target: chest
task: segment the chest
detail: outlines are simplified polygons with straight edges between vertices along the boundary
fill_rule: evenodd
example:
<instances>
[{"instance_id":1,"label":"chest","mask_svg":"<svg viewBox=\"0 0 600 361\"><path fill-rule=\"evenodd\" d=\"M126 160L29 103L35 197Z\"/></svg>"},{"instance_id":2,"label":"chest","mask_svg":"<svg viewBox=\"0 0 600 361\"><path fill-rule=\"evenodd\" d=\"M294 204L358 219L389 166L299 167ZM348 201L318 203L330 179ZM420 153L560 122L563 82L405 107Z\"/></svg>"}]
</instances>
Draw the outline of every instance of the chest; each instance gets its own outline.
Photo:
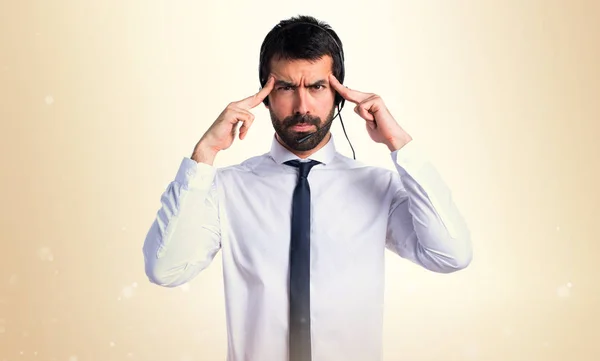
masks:
<instances>
[{"instance_id":1,"label":"chest","mask_svg":"<svg viewBox=\"0 0 600 361\"><path fill-rule=\"evenodd\" d=\"M311 252L316 260L323 262L346 262L350 264L354 259L373 253L377 255L384 244L390 203L387 187L384 182L378 184L367 174L344 172L329 172L323 171L311 173L308 178L311 196L310 216L311 232ZM235 255L251 264L278 264L284 268L288 263L291 228L291 214L294 189L298 180L295 173L274 176L242 175L233 174L221 179L222 203L225 208L228 244Z\"/></svg>"}]
</instances>

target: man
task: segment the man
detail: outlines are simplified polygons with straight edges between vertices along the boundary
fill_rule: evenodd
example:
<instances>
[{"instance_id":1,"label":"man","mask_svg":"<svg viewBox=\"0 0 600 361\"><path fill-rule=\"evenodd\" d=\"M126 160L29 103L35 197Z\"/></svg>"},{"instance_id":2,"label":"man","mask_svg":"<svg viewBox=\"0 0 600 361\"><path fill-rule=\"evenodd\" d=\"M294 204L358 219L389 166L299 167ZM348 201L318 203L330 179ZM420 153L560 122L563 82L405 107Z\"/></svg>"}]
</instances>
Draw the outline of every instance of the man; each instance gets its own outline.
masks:
<instances>
[{"instance_id":1,"label":"man","mask_svg":"<svg viewBox=\"0 0 600 361\"><path fill-rule=\"evenodd\" d=\"M384 259L385 248L433 272L448 273L463 269L470 263L472 255L469 231L446 186L413 139L393 118L381 97L343 86L343 51L337 34L326 24L311 17L299 16L280 22L266 37L262 45L259 77L263 87L258 93L228 105L197 143L190 158L184 157L176 176L161 197L161 207L144 243L145 271L151 282L166 287L175 287L190 281L210 264L217 252L222 251L228 335L228 361L370 361L381 360ZM353 103L357 114L365 120L366 130L374 142L387 146L396 171L364 165L337 152L329 129L336 106L345 101ZM238 165L216 168L212 164L218 153L232 147L239 123L239 140L245 139L255 119L250 110L263 102L267 105L275 131L270 152L250 158Z\"/></svg>"}]
</instances>

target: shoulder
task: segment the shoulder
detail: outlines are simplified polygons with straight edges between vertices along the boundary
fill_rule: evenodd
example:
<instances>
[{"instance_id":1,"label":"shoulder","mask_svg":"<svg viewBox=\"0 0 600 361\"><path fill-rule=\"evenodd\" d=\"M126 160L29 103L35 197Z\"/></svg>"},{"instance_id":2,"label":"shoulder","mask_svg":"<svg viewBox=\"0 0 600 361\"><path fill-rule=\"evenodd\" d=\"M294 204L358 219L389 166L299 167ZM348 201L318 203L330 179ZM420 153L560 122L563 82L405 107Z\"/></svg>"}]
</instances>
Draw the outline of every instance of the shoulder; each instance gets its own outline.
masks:
<instances>
[{"instance_id":1,"label":"shoulder","mask_svg":"<svg viewBox=\"0 0 600 361\"><path fill-rule=\"evenodd\" d=\"M247 173L252 172L259 167L267 162L273 161L268 152L245 159L241 163L224 166L218 167L216 171L220 175L229 175L237 173Z\"/></svg>"},{"instance_id":2,"label":"shoulder","mask_svg":"<svg viewBox=\"0 0 600 361\"><path fill-rule=\"evenodd\" d=\"M387 168L366 163L362 161L354 159L338 152L337 151L332 163L336 165L336 168L341 168L363 172L371 173L375 175L392 177L398 174L392 169Z\"/></svg>"}]
</instances>

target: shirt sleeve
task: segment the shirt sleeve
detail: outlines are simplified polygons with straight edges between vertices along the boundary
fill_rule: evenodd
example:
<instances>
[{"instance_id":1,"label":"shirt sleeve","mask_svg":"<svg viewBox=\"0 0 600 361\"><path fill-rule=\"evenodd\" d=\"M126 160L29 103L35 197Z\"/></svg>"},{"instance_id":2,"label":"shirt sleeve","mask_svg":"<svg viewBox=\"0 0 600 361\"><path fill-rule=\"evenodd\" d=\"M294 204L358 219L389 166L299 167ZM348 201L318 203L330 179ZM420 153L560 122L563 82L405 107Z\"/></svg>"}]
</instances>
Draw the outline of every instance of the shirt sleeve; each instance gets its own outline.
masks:
<instances>
[{"instance_id":1,"label":"shirt sleeve","mask_svg":"<svg viewBox=\"0 0 600 361\"><path fill-rule=\"evenodd\" d=\"M453 200L450 190L428 158L417 141L412 140L402 148L392 152L391 156L398 173L394 175L392 192L393 196L390 209L386 243L386 247L398 255L432 271L443 273L450 273L467 267L472 259L472 247L469 228Z\"/></svg>"},{"instance_id":2,"label":"shirt sleeve","mask_svg":"<svg viewBox=\"0 0 600 361\"><path fill-rule=\"evenodd\" d=\"M161 205L147 234L143 246L143 251L145 266L145 272L150 282L167 287L175 287L191 281L199 272L208 267L221 247L221 236L219 214L219 205L217 193L217 175L216 168L210 165L197 162L185 156L177 172L175 179L170 183L162 194L160 199Z\"/></svg>"}]
</instances>

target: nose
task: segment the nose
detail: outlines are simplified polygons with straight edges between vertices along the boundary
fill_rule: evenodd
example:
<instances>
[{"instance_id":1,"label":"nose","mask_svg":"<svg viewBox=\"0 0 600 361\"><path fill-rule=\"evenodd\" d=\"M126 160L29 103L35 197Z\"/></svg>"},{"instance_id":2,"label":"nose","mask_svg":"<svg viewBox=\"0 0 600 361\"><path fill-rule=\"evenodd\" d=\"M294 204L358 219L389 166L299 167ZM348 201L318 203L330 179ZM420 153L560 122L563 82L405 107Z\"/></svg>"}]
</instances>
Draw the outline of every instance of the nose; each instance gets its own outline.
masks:
<instances>
[{"instance_id":1,"label":"nose","mask_svg":"<svg viewBox=\"0 0 600 361\"><path fill-rule=\"evenodd\" d=\"M307 93L307 89L303 87L298 87L296 93L295 91L295 95L294 110L295 114L305 114L309 113L309 107L310 103L309 102L309 97Z\"/></svg>"}]
</instances>

